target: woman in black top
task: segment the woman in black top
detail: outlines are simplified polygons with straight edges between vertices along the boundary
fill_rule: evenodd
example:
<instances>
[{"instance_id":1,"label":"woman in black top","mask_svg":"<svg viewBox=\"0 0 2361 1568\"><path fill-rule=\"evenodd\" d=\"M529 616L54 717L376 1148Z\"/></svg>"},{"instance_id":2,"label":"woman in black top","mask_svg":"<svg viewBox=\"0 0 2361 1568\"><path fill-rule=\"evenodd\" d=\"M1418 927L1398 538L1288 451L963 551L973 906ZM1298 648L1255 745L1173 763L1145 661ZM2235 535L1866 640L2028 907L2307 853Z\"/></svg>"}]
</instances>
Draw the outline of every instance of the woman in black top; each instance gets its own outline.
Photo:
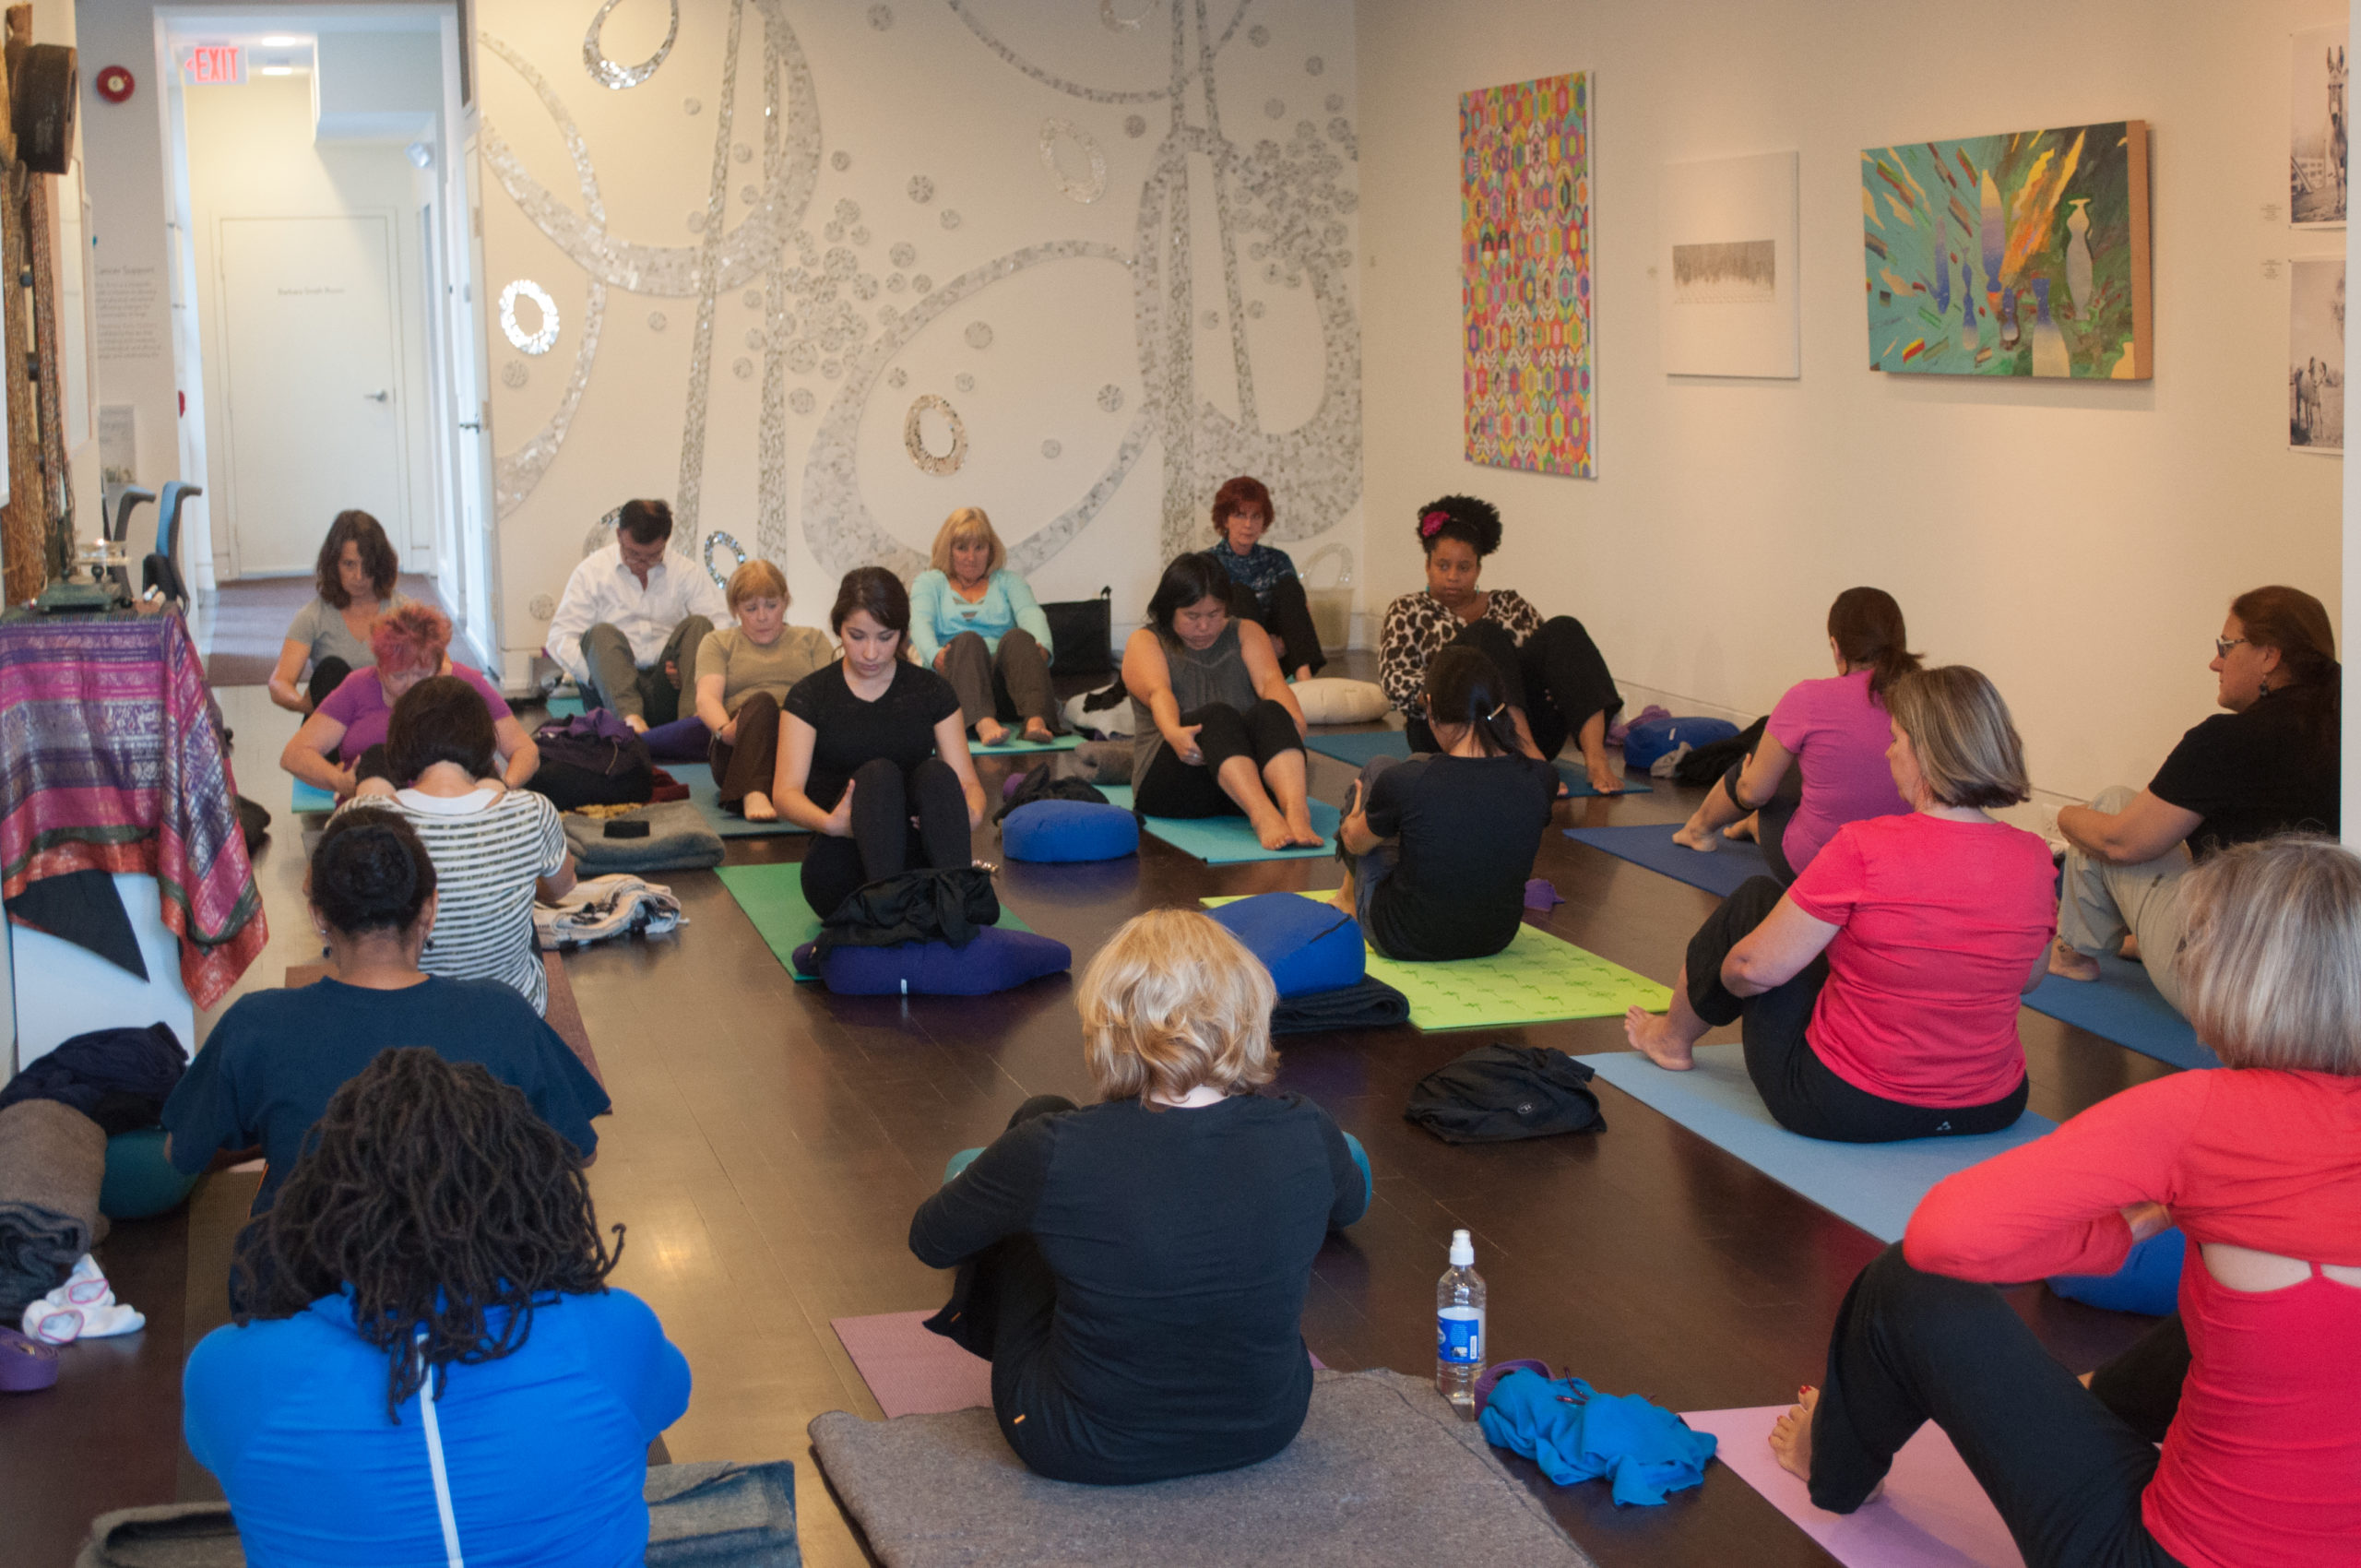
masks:
<instances>
[{"instance_id":1,"label":"woman in black top","mask_svg":"<svg viewBox=\"0 0 2361 1568\"><path fill-rule=\"evenodd\" d=\"M1440 753L1372 759L1364 768L1339 834L1339 858L1346 861L1346 879L1331 902L1358 918L1368 941L1388 957L1411 961L1443 961L1492 956L1510 945L1521 922L1524 888L1552 812L1559 781L1551 766L1520 752L1499 671L1485 655L1464 644L1439 649L1427 667L1420 708Z\"/></svg>"},{"instance_id":2,"label":"woman in black top","mask_svg":"<svg viewBox=\"0 0 2361 1568\"><path fill-rule=\"evenodd\" d=\"M2231 845L2298 830L2337 834L2340 824L2339 755L2341 679L2331 623L2319 600L2288 586L2252 589L2233 600L2211 667L2218 676L2217 701L2225 710L2187 731L2144 791L2118 786L2058 813L2058 829L2068 842L2057 941L2048 971L2071 980L2096 980L2099 955L2137 956L2165 999L2180 1008L2179 986L2171 967L2181 932L2177 884L2196 861Z\"/></svg>"},{"instance_id":3,"label":"woman in black top","mask_svg":"<svg viewBox=\"0 0 2361 1568\"><path fill-rule=\"evenodd\" d=\"M1313 1375L1299 1325L1312 1263L1328 1230L1352 1223L1367 1208L1368 1186L1343 1135L1325 1112L1298 1096L1253 1094L1275 1071L1267 1027L1275 998L1267 970L1228 932L1198 912L1168 909L1138 916L1119 931L1084 973L1077 996L1088 1067L1103 1099L1085 1110L1049 1095L1026 1102L1003 1135L919 1207L909 1230L912 1252L931 1267L959 1267L952 1301L927 1325L992 1362L993 1408L1009 1445L1036 1473L1091 1484L1132 1484L1239 1467L1270 1457L1291 1443L1307 1413Z\"/></svg>"},{"instance_id":4,"label":"woman in black top","mask_svg":"<svg viewBox=\"0 0 2361 1568\"><path fill-rule=\"evenodd\" d=\"M949 681L908 660L909 600L901 581L882 567L860 567L845 576L829 621L844 649L841 659L799 682L789 693L784 710L773 797L782 817L818 835L801 863L801 888L808 906L825 919L862 885L916 869L953 869L970 865L970 831L982 818L986 802L968 751L958 698Z\"/></svg>"}]
</instances>

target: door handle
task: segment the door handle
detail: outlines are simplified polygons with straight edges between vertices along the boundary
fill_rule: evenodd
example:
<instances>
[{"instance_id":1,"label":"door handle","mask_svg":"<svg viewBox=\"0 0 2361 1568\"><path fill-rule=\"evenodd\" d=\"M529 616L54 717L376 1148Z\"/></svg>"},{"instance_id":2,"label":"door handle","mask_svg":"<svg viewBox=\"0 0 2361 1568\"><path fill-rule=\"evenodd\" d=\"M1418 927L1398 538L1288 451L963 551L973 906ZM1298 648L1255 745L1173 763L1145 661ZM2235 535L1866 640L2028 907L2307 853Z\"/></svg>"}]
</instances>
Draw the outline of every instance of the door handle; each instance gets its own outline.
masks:
<instances>
[{"instance_id":1,"label":"door handle","mask_svg":"<svg viewBox=\"0 0 2361 1568\"><path fill-rule=\"evenodd\" d=\"M368 399L383 403L389 401L389 391L386 389L381 389L374 392L362 395Z\"/></svg>"},{"instance_id":2,"label":"door handle","mask_svg":"<svg viewBox=\"0 0 2361 1568\"><path fill-rule=\"evenodd\" d=\"M471 432L481 433L483 425L479 422L459 422L457 428Z\"/></svg>"}]
</instances>

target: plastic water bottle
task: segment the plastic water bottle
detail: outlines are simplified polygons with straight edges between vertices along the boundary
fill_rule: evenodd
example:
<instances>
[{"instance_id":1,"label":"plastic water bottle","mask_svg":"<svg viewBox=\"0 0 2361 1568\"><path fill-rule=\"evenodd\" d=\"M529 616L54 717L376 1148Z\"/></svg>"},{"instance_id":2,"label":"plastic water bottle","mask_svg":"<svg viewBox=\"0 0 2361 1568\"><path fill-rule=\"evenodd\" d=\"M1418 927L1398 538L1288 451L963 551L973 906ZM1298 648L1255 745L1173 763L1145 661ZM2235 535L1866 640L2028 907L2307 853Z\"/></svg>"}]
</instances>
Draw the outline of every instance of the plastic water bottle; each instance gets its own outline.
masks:
<instances>
[{"instance_id":1,"label":"plastic water bottle","mask_svg":"<svg viewBox=\"0 0 2361 1568\"><path fill-rule=\"evenodd\" d=\"M1465 1420L1475 1419L1475 1384L1484 1370L1487 1286L1473 1267L1474 1253L1469 1230L1454 1229L1449 1254L1450 1268L1440 1277L1437 1288L1437 1347L1436 1386Z\"/></svg>"}]
</instances>

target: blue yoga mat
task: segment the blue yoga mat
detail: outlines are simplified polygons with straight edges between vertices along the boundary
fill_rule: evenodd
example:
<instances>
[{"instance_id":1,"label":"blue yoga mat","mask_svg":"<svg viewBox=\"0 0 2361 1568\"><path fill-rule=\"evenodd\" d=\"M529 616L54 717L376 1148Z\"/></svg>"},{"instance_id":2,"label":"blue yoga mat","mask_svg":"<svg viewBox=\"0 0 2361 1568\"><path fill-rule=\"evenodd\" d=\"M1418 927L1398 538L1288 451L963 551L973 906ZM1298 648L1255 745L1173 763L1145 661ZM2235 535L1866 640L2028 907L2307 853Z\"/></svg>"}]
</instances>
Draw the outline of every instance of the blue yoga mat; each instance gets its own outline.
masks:
<instances>
[{"instance_id":1,"label":"blue yoga mat","mask_svg":"<svg viewBox=\"0 0 2361 1568\"><path fill-rule=\"evenodd\" d=\"M328 814L336 810L337 799L332 793L300 778L291 778L291 811L296 814Z\"/></svg>"},{"instance_id":2,"label":"blue yoga mat","mask_svg":"<svg viewBox=\"0 0 2361 1568\"><path fill-rule=\"evenodd\" d=\"M1261 861L1321 858L1334 855L1334 838L1342 822L1339 809L1315 799L1309 802L1312 825L1323 837L1323 846L1274 850L1263 848L1244 816L1229 815L1195 819L1143 816L1148 833L1213 865ZM1098 786L1110 803L1135 810L1131 786Z\"/></svg>"},{"instance_id":3,"label":"blue yoga mat","mask_svg":"<svg viewBox=\"0 0 2361 1568\"><path fill-rule=\"evenodd\" d=\"M717 834L725 838L766 837L786 834L808 834L809 830L781 819L767 823L751 822L742 816L724 810L719 802L717 784L706 762L668 762L660 765L668 773L690 789L690 799Z\"/></svg>"},{"instance_id":4,"label":"blue yoga mat","mask_svg":"<svg viewBox=\"0 0 2361 1568\"><path fill-rule=\"evenodd\" d=\"M2111 956L2100 958L2101 979L2092 982L2076 982L2050 975L2024 1001L2025 1006L2161 1061L2184 1068L2211 1068L2222 1064L2213 1052L2199 1041L2190 1024L2160 995L2140 963Z\"/></svg>"},{"instance_id":5,"label":"blue yoga mat","mask_svg":"<svg viewBox=\"0 0 2361 1568\"><path fill-rule=\"evenodd\" d=\"M1700 1047L1693 1070L1680 1074L1661 1069L1636 1051L1581 1056L1599 1076L1784 1185L1885 1241L1899 1241L1918 1201L1941 1179L2046 1134L2057 1124L2028 1111L2005 1133L1877 1145L1841 1144L1805 1138L1775 1124L1747 1076L1740 1046L1735 1043Z\"/></svg>"},{"instance_id":6,"label":"blue yoga mat","mask_svg":"<svg viewBox=\"0 0 2361 1568\"><path fill-rule=\"evenodd\" d=\"M1750 840L1723 840L1714 851L1701 853L1673 843L1672 836L1680 825L1669 824L1566 829L1566 836L1607 853L1725 897L1751 877L1771 873L1759 845Z\"/></svg>"},{"instance_id":7,"label":"blue yoga mat","mask_svg":"<svg viewBox=\"0 0 2361 1568\"><path fill-rule=\"evenodd\" d=\"M1406 732L1398 731L1385 730L1333 733L1314 732L1307 742L1309 750L1359 768L1378 755L1390 755L1406 759L1411 754ZM1589 783L1583 765L1561 757L1553 764L1574 798L1600 795ZM1629 776L1621 794L1653 792L1643 776Z\"/></svg>"}]
</instances>

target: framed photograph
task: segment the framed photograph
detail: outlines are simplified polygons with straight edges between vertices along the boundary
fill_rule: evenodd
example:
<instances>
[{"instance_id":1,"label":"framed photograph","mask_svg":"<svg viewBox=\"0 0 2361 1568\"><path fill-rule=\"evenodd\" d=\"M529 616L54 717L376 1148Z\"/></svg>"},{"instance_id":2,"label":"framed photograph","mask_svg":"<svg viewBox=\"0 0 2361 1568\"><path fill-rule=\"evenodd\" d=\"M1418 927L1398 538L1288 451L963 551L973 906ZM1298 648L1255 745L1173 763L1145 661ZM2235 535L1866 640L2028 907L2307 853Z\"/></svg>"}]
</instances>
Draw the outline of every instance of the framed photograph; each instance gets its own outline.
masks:
<instances>
[{"instance_id":1,"label":"framed photograph","mask_svg":"<svg viewBox=\"0 0 2361 1568\"><path fill-rule=\"evenodd\" d=\"M2341 455L2343 445L2343 350L2347 266L2343 258L2296 259L2291 263L2288 396L2291 447Z\"/></svg>"},{"instance_id":2,"label":"framed photograph","mask_svg":"<svg viewBox=\"0 0 2361 1568\"><path fill-rule=\"evenodd\" d=\"M1797 251L1798 153L1786 152L1667 165L1662 192L1657 267L1665 371L1669 374L1787 378L1800 376Z\"/></svg>"},{"instance_id":3,"label":"framed photograph","mask_svg":"<svg viewBox=\"0 0 2361 1568\"><path fill-rule=\"evenodd\" d=\"M2347 220L2347 29L2331 25L2293 34L2291 68L2290 222L2296 227L2343 227Z\"/></svg>"}]
</instances>

